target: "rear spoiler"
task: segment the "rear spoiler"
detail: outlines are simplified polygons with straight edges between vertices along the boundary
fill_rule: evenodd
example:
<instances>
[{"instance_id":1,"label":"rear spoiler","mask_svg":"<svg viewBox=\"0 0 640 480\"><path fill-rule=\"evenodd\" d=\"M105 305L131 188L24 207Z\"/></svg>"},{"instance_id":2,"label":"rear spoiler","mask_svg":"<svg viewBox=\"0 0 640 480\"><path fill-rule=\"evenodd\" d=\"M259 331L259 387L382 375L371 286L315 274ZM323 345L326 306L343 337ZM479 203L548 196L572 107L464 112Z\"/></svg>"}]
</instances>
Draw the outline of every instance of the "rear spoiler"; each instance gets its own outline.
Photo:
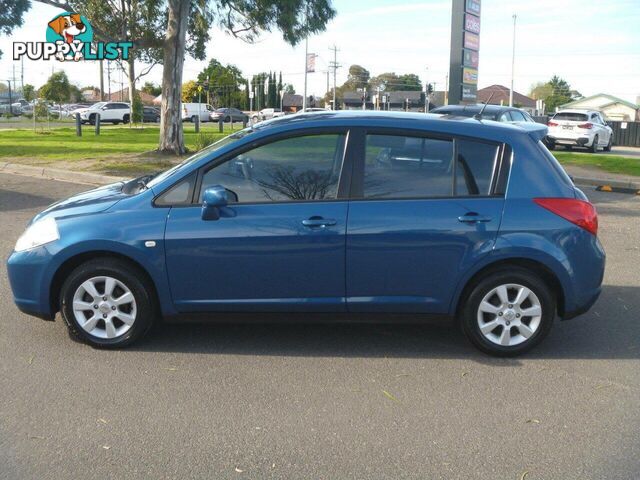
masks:
<instances>
[{"instance_id":1,"label":"rear spoiler","mask_svg":"<svg viewBox=\"0 0 640 480\"><path fill-rule=\"evenodd\" d=\"M547 125L539 123L525 122L514 122L514 124L518 126L524 130L528 135L536 141L540 141L546 137L548 133L548 129Z\"/></svg>"}]
</instances>

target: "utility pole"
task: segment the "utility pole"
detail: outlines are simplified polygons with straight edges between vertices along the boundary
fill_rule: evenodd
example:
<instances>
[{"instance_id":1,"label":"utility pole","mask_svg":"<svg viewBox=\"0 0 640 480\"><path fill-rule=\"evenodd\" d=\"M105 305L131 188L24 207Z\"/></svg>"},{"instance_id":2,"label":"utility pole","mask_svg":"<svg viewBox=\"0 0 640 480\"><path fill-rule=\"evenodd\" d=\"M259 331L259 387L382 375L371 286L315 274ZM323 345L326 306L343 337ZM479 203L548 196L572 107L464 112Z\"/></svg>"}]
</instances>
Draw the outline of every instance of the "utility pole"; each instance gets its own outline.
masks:
<instances>
[{"instance_id":1,"label":"utility pole","mask_svg":"<svg viewBox=\"0 0 640 480\"><path fill-rule=\"evenodd\" d=\"M21 87L24 97L24 56L22 56L21 59Z\"/></svg>"},{"instance_id":2,"label":"utility pole","mask_svg":"<svg viewBox=\"0 0 640 480\"><path fill-rule=\"evenodd\" d=\"M337 62L337 52L339 51L335 45L329 48L329 50L333 51L334 55L334 61L330 62L330 66L333 70L333 92L332 109L336 111L336 76L337 68L341 67Z\"/></svg>"},{"instance_id":3,"label":"utility pole","mask_svg":"<svg viewBox=\"0 0 640 480\"><path fill-rule=\"evenodd\" d=\"M107 63L107 72L108 92L108 99L110 102L111 98L111 79L110 81L111 67L110 60L108 60Z\"/></svg>"},{"instance_id":4,"label":"utility pole","mask_svg":"<svg viewBox=\"0 0 640 480\"><path fill-rule=\"evenodd\" d=\"M515 58L516 34L516 24L517 16L515 13L513 16L513 35L512 58L511 81L511 85L509 97L509 106L512 107L513 105L513 100L514 80Z\"/></svg>"},{"instance_id":5,"label":"utility pole","mask_svg":"<svg viewBox=\"0 0 640 480\"><path fill-rule=\"evenodd\" d=\"M99 70L100 70L99 74L99 78L100 84L99 83L100 93L100 101L104 101L104 76L103 63L103 59L99 59Z\"/></svg>"},{"instance_id":6,"label":"utility pole","mask_svg":"<svg viewBox=\"0 0 640 480\"><path fill-rule=\"evenodd\" d=\"M423 113L428 113L429 109L428 110L429 100L429 94L428 89L429 85L428 80L428 66L426 69L427 73L427 77L425 79L425 112Z\"/></svg>"}]
</instances>

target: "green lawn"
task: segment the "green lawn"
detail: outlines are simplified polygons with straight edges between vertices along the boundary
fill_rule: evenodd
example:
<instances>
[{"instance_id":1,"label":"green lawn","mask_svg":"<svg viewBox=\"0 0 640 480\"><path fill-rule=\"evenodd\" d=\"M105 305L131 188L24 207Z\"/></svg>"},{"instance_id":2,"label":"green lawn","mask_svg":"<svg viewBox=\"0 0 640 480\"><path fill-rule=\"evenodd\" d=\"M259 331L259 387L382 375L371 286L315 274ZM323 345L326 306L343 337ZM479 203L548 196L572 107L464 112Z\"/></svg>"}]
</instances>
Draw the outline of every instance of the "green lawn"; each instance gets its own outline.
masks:
<instances>
[{"instance_id":1,"label":"green lawn","mask_svg":"<svg viewBox=\"0 0 640 480\"><path fill-rule=\"evenodd\" d=\"M143 128L115 127L103 127L99 136L95 135L92 127L84 126L82 137L76 137L74 128L60 128L35 132L31 130L14 130L0 131L0 159L15 159L19 157L34 159L63 160L68 161L94 159L116 156L122 157L128 154L141 154L155 150L158 144L159 132L159 126L147 126ZM185 144L191 151L195 150L196 135L191 124L185 124ZM200 131L213 136L217 139L231 133L230 126L225 126L225 134L219 134L217 124L213 126L204 126Z\"/></svg>"},{"instance_id":2,"label":"green lawn","mask_svg":"<svg viewBox=\"0 0 640 480\"><path fill-rule=\"evenodd\" d=\"M621 174L640 176L640 159L624 157L613 155L594 154L583 152L572 152L552 151L553 155L557 158L560 163L564 165L572 165L588 167L595 167L607 172Z\"/></svg>"}]
</instances>

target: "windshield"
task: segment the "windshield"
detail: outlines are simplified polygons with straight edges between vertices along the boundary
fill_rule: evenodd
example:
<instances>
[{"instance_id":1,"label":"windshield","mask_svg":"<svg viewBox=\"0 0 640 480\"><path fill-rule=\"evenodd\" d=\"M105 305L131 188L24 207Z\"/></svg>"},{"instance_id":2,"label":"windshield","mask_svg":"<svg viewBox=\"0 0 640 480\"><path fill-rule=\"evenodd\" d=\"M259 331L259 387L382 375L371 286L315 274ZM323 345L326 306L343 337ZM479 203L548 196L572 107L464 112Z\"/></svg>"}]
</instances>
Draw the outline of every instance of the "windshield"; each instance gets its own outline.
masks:
<instances>
[{"instance_id":1,"label":"windshield","mask_svg":"<svg viewBox=\"0 0 640 480\"><path fill-rule=\"evenodd\" d=\"M254 131L252 127L249 127L238 132L223 138L196 153L179 164L159 174L151 179L146 185L148 187L153 187L180 170L184 167L195 162L228 145L240 139Z\"/></svg>"},{"instance_id":2,"label":"windshield","mask_svg":"<svg viewBox=\"0 0 640 480\"><path fill-rule=\"evenodd\" d=\"M106 105L107 102L99 102L89 107L92 109L96 109L100 108L105 105Z\"/></svg>"}]
</instances>

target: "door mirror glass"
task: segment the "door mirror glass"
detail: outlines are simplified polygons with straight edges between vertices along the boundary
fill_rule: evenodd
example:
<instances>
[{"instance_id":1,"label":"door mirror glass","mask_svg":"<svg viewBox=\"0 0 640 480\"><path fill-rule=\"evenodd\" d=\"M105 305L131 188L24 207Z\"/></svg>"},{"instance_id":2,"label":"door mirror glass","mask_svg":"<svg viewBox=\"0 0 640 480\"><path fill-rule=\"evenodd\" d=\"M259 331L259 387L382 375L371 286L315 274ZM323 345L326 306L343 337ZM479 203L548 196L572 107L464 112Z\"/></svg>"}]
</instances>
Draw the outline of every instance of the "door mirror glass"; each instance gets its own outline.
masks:
<instances>
[{"instance_id":1,"label":"door mirror glass","mask_svg":"<svg viewBox=\"0 0 640 480\"><path fill-rule=\"evenodd\" d=\"M220 213L219 209L226 206L229 202L227 191L220 185L214 185L206 189L203 194L202 217L203 220L218 220L220 217Z\"/></svg>"}]
</instances>

